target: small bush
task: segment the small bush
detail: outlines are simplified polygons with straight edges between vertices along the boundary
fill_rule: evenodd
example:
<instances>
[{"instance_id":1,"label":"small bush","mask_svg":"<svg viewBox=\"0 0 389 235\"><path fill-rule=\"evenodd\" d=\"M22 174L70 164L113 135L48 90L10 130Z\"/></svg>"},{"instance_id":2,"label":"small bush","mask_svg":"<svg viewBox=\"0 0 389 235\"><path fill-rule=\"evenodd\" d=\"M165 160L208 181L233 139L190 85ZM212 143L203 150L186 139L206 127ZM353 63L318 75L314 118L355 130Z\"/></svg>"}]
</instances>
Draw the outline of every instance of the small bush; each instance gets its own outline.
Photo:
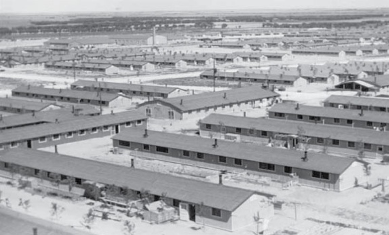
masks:
<instances>
[{"instance_id":1,"label":"small bush","mask_svg":"<svg viewBox=\"0 0 389 235\"><path fill-rule=\"evenodd\" d=\"M48 196L57 197L58 195L58 193L52 192L48 192L47 194Z\"/></svg>"}]
</instances>

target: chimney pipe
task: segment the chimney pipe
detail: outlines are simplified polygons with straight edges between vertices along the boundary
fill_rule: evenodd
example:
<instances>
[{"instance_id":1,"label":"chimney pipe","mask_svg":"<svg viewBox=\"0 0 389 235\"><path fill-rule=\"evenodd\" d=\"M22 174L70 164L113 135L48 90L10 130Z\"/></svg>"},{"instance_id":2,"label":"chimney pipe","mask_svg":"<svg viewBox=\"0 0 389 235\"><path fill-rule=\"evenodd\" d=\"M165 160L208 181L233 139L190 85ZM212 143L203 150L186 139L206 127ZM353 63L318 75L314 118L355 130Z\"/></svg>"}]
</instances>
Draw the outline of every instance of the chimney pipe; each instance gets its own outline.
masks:
<instances>
[{"instance_id":1,"label":"chimney pipe","mask_svg":"<svg viewBox=\"0 0 389 235\"><path fill-rule=\"evenodd\" d=\"M218 147L218 143L216 138L214 141L213 147L215 148Z\"/></svg>"},{"instance_id":2,"label":"chimney pipe","mask_svg":"<svg viewBox=\"0 0 389 235\"><path fill-rule=\"evenodd\" d=\"M361 111L359 115L362 116L364 115L363 110L363 108L361 108Z\"/></svg>"},{"instance_id":3,"label":"chimney pipe","mask_svg":"<svg viewBox=\"0 0 389 235\"><path fill-rule=\"evenodd\" d=\"M223 177L222 173L219 173L219 184L222 185L223 183Z\"/></svg>"},{"instance_id":4,"label":"chimney pipe","mask_svg":"<svg viewBox=\"0 0 389 235\"><path fill-rule=\"evenodd\" d=\"M224 93L224 97L222 98L226 99L227 97L227 95L225 91Z\"/></svg>"},{"instance_id":5,"label":"chimney pipe","mask_svg":"<svg viewBox=\"0 0 389 235\"><path fill-rule=\"evenodd\" d=\"M183 99L180 100L180 105L183 105Z\"/></svg>"},{"instance_id":6,"label":"chimney pipe","mask_svg":"<svg viewBox=\"0 0 389 235\"><path fill-rule=\"evenodd\" d=\"M297 103L295 109L298 110L299 110L299 103Z\"/></svg>"},{"instance_id":7,"label":"chimney pipe","mask_svg":"<svg viewBox=\"0 0 389 235\"><path fill-rule=\"evenodd\" d=\"M144 136L144 138L148 137L148 132L146 128L143 136Z\"/></svg>"},{"instance_id":8,"label":"chimney pipe","mask_svg":"<svg viewBox=\"0 0 389 235\"><path fill-rule=\"evenodd\" d=\"M131 162L131 168L134 168L134 159L132 157Z\"/></svg>"},{"instance_id":9,"label":"chimney pipe","mask_svg":"<svg viewBox=\"0 0 389 235\"><path fill-rule=\"evenodd\" d=\"M304 153L304 157L302 158L301 158L304 162L308 161L308 153L305 149Z\"/></svg>"}]
</instances>

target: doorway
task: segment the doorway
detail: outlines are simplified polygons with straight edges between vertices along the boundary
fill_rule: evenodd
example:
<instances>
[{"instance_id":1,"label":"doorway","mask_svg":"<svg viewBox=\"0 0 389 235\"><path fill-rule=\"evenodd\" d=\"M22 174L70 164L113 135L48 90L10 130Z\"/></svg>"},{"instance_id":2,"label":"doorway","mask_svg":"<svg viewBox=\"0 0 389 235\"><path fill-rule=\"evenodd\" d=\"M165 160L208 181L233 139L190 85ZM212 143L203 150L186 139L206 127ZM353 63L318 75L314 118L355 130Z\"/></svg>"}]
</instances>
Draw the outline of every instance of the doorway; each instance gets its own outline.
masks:
<instances>
[{"instance_id":1,"label":"doorway","mask_svg":"<svg viewBox=\"0 0 389 235\"><path fill-rule=\"evenodd\" d=\"M196 216L196 212L195 205L191 204L189 206L189 219L190 221L194 221L195 223Z\"/></svg>"}]
</instances>

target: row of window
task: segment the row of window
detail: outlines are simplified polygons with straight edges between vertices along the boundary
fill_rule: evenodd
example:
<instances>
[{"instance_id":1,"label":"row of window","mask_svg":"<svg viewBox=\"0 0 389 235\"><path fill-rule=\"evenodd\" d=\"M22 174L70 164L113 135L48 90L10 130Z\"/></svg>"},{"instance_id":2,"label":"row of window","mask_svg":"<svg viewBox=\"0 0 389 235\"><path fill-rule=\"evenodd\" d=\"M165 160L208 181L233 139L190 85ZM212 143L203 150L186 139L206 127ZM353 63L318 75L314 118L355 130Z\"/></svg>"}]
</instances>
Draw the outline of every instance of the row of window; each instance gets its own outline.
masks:
<instances>
[{"instance_id":1,"label":"row of window","mask_svg":"<svg viewBox=\"0 0 389 235\"><path fill-rule=\"evenodd\" d=\"M368 109L373 110L385 112L387 111L387 108L385 107L375 107L377 106L370 107L366 106L357 105L352 107L355 107L355 109L361 110L363 106L365 108L363 109ZM339 105L339 104L338 104L333 103L329 103L329 106L332 107L338 107ZM344 109L348 109L349 107L348 105L342 104L340 104L340 105L344 105L343 106Z\"/></svg>"},{"instance_id":2,"label":"row of window","mask_svg":"<svg viewBox=\"0 0 389 235\"><path fill-rule=\"evenodd\" d=\"M69 101L72 99L68 97L53 96L43 95L34 94L26 93L25 94L28 98L29 96L34 97L39 97L47 99L47 98L63 100ZM80 103L91 103L91 100L87 99L80 99ZM104 101L98 101L99 104L101 104L105 105L108 102ZM20 93L19 92L15 92L15 95L20 95Z\"/></svg>"},{"instance_id":3,"label":"row of window","mask_svg":"<svg viewBox=\"0 0 389 235\"><path fill-rule=\"evenodd\" d=\"M248 130L248 132L250 135L254 135L256 132L260 134L260 136L268 137L266 136L268 136L268 132L267 131L263 131L257 130L253 128L252 128ZM235 133L241 134L242 132L242 128L235 128ZM205 129L210 130L212 129L212 125L210 124L205 124ZM221 126L221 127L220 131L224 133L227 131L227 130L225 126Z\"/></svg>"},{"instance_id":4,"label":"row of window","mask_svg":"<svg viewBox=\"0 0 389 235\"><path fill-rule=\"evenodd\" d=\"M363 146L357 146L356 142L348 141L347 142L347 147L349 148L353 148L357 147L361 148L363 147L363 149L370 150L372 149L372 144L368 143L361 143ZM330 139L332 140L328 140L326 144L331 144L335 146L339 146L340 145L340 141L336 139ZM316 138L316 143L319 144L325 144L325 139L323 138ZM383 151L383 146L378 146L377 149L379 151Z\"/></svg>"},{"instance_id":5,"label":"row of window","mask_svg":"<svg viewBox=\"0 0 389 235\"><path fill-rule=\"evenodd\" d=\"M330 144L334 146L340 146L340 140L334 139L329 139L326 143L326 144ZM372 148L372 144L367 143L363 143L363 148L367 150L371 150ZM347 147L351 148L355 148L357 143L350 141L347 142ZM316 143L319 144L324 144L326 139L317 137L316 139ZM257 130L257 132L260 132L260 136L265 137L269 136L267 131L261 131ZM235 128L235 133L240 134L242 133L242 128ZM249 134L254 135L256 130L254 129L249 129L248 132ZM212 125L211 124L207 124L206 123L205 128L209 130L212 129ZM378 146L377 149L379 151L383 151L383 146ZM226 128L224 127L223 126L221 132L226 132Z\"/></svg>"},{"instance_id":6,"label":"row of window","mask_svg":"<svg viewBox=\"0 0 389 235\"><path fill-rule=\"evenodd\" d=\"M308 119L311 121L320 121L322 120L321 117L315 116L308 116ZM275 115L273 116L278 117L285 117L285 114L283 113L277 113L277 112L273 114ZM339 124L340 124L341 120L342 119L337 118L333 118L333 122ZM346 124L351 125L353 124L353 120L349 119L346 119ZM374 122L368 121L366 122L366 126L372 127ZM297 115L297 119L299 120L303 120L303 115ZM383 126L386 126L386 123L382 123L379 125Z\"/></svg>"},{"instance_id":7,"label":"row of window","mask_svg":"<svg viewBox=\"0 0 389 235\"><path fill-rule=\"evenodd\" d=\"M45 175L41 175L42 171L38 169L33 169L33 172L34 176L42 177L46 176L48 178L54 178L54 173L45 171ZM75 182L77 185L81 185L82 183L82 179L78 178L75 178ZM68 178L68 176L60 174L59 177L60 180L67 180ZM8 163L4 163L4 167L5 169L9 169L10 168L10 164Z\"/></svg>"},{"instance_id":8,"label":"row of window","mask_svg":"<svg viewBox=\"0 0 389 235\"><path fill-rule=\"evenodd\" d=\"M68 132L64 134L65 136L65 138L73 138L73 137L77 132L78 134L78 136L82 136L86 135L87 130L80 130L76 132ZM61 134L56 134L52 135L52 141L57 141L61 139ZM49 137L44 136L39 138L38 137L38 142L41 143L47 142L48 138ZM12 142L9 144L10 148L15 148L19 146L19 143L17 142ZM96 127L91 129L91 134L95 134L98 133L99 129L99 128ZM110 130L110 126L103 126L101 129L104 133L105 132ZM130 127L134 124L131 122L126 122L125 125L125 127ZM137 120L136 123L136 125L142 125L143 121L141 120ZM3 150L5 146L6 145L0 145L0 150Z\"/></svg>"},{"instance_id":9,"label":"row of window","mask_svg":"<svg viewBox=\"0 0 389 235\"><path fill-rule=\"evenodd\" d=\"M274 164L259 162L258 164L258 168L262 170L273 171L275 171L275 164ZM163 153L165 153L163 154L169 153L169 148L158 146L156 146L156 152ZM127 141L125 141L119 140L119 145L125 147L130 147L131 143ZM284 166L284 173L289 174L293 173L293 168L288 166ZM200 152L195 152L195 157L198 159L203 159L205 158L205 154ZM226 164L227 162L227 157L223 156L218 156L218 162ZM238 166L243 166L243 160L234 158L233 163ZM182 154L182 155L186 157L190 157L191 153L190 151L184 150L183 149ZM150 145L146 144L143 144L143 150L148 151L150 151ZM312 173L312 177L317 178L314 173ZM325 174L329 175L328 173Z\"/></svg>"}]
</instances>

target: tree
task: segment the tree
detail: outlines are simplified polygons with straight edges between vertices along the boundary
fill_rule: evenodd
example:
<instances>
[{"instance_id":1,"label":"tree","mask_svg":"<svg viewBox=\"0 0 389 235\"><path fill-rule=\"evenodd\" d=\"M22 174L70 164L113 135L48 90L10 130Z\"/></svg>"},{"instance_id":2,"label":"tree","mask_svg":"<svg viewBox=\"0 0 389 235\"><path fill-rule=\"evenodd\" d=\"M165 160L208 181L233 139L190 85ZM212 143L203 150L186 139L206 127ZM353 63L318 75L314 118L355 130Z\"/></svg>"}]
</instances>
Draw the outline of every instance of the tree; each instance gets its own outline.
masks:
<instances>
[{"instance_id":1,"label":"tree","mask_svg":"<svg viewBox=\"0 0 389 235\"><path fill-rule=\"evenodd\" d=\"M259 230L259 226L261 223L261 218L259 212L256 212L253 217L254 220L256 224L256 231L255 235L259 235L260 234Z\"/></svg>"},{"instance_id":2,"label":"tree","mask_svg":"<svg viewBox=\"0 0 389 235\"><path fill-rule=\"evenodd\" d=\"M135 226L136 225L132 222L127 220L125 221L124 222L124 227L125 227L124 229L126 233L127 234L131 235L134 234Z\"/></svg>"},{"instance_id":3,"label":"tree","mask_svg":"<svg viewBox=\"0 0 389 235\"><path fill-rule=\"evenodd\" d=\"M221 29L224 29L228 27L229 26L225 23L223 23L221 27L223 28Z\"/></svg>"}]
</instances>

